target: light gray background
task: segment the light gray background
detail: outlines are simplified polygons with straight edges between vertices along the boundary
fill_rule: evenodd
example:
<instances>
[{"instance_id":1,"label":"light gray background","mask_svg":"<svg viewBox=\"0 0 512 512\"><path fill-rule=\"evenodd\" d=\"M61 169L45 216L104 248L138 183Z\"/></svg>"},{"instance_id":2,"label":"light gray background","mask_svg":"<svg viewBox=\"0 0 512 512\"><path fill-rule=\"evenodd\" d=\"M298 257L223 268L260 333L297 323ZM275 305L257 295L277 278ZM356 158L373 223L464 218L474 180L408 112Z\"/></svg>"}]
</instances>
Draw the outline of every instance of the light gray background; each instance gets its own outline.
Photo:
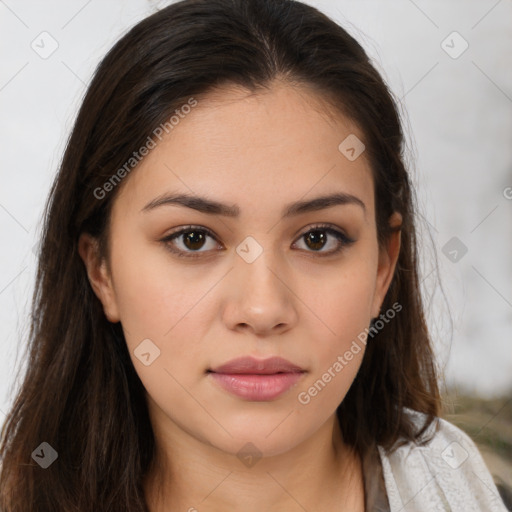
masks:
<instances>
[{"instance_id":1,"label":"light gray background","mask_svg":"<svg viewBox=\"0 0 512 512\"><path fill-rule=\"evenodd\" d=\"M512 390L512 108L512 0L428 0L346 1L324 0L310 3L337 20L362 43L400 102L408 143L408 158L424 221L422 279L438 358L448 383L487 397ZM32 251L40 234L41 213L51 182L60 161L78 106L95 66L121 34L145 16L170 2L77 0L28 1L0 0L0 113L0 136L2 143L0 174L0 327L0 410L6 411L12 399L15 364L23 361L23 344L27 329L36 261ZM468 248L462 257L459 248L454 263L442 250L453 236ZM44 60L30 45L50 49L51 38L39 35L46 30L58 44L57 50ZM456 30L470 46L457 58L450 57L443 48L449 46L452 54L462 50L464 42L449 34ZM433 255L437 254L446 301L435 280ZM449 325L453 319L453 337Z\"/></svg>"}]
</instances>

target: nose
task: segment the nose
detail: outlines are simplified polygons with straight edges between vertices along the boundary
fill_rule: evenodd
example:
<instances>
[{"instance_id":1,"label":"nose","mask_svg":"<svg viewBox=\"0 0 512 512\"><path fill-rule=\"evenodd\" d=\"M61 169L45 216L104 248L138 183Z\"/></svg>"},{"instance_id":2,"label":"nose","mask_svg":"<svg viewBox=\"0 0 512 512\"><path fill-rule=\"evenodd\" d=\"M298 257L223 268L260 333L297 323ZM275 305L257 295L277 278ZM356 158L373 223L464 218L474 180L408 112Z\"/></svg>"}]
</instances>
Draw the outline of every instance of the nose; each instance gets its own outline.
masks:
<instances>
[{"instance_id":1,"label":"nose","mask_svg":"<svg viewBox=\"0 0 512 512\"><path fill-rule=\"evenodd\" d=\"M297 305L297 297L293 291L293 285L290 281L290 275L283 270L283 266L277 265L276 260L268 251L264 251L253 263L248 263L237 256L235 262L235 267L229 276L229 282L225 283L227 296L223 312L223 321L230 330L249 331L258 336L265 336L279 334L292 328L298 322Z\"/></svg>"}]
</instances>

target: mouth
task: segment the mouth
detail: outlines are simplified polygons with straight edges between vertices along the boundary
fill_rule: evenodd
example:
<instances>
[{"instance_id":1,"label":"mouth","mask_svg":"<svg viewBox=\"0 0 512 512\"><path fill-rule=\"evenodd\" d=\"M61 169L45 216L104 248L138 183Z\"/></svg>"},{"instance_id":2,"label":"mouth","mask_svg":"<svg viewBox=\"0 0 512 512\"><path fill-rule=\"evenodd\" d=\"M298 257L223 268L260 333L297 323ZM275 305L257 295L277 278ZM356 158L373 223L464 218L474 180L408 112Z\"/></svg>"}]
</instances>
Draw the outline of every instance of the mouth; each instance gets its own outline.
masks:
<instances>
[{"instance_id":1,"label":"mouth","mask_svg":"<svg viewBox=\"0 0 512 512\"><path fill-rule=\"evenodd\" d=\"M303 376L307 372L299 366L279 357L272 357L261 361L252 357L241 357L212 369L208 369L206 373L221 389L246 400L253 401L267 401L274 400L294 386Z\"/></svg>"}]
</instances>

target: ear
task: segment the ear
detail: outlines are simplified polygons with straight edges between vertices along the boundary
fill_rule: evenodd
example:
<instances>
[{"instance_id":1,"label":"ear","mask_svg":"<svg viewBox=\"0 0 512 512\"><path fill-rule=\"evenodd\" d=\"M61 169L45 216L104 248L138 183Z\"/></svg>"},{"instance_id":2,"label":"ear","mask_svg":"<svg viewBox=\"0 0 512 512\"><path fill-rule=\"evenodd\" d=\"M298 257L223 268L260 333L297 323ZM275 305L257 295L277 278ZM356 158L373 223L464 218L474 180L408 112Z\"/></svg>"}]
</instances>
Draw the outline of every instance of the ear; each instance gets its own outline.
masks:
<instances>
[{"instance_id":1,"label":"ear","mask_svg":"<svg viewBox=\"0 0 512 512\"><path fill-rule=\"evenodd\" d=\"M107 263L104 259L100 261L98 240L87 233L82 233L79 238L78 247L78 252L85 265L89 281L94 292L103 305L104 312L107 318L110 322L115 323L120 321L119 314L111 277L107 268Z\"/></svg>"},{"instance_id":2,"label":"ear","mask_svg":"<svg viewBox=\"0 0 512 512\"><path fill-rule=\"evenodd\" d=\"M397 230L392 231L387 240L384 246L379 248L379 260L378 264L376 286L372 311L372 318L378 317L383 302L393 277L400 250L401 240L401 234L400 227L402 223L402 217L398 212L394 212L389 219L389 225Z\"/></svg>"}]
</instances>

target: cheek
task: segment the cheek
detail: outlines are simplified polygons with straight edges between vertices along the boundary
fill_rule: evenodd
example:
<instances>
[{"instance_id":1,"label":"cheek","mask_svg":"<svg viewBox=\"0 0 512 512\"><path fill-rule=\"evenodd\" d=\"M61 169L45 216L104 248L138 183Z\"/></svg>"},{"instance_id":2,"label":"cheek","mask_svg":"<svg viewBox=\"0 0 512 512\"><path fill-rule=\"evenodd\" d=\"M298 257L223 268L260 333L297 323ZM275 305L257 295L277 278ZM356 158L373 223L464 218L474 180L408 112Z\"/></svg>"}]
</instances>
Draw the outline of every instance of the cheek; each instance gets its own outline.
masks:
<instances>
[{"instance_id":1,"label":"cheek","mask_svg":"<svg viewBox=\"0 0 512 512\"><path fill-rule=\"evenodd\" d=\"M328 280L318 280L318 285L310 296L312 307L317 312L321 322L316 330L311 329L309 350L312 364L311 375L297 393L297 400L310 412L321 415L330 410L334 410L342 401L358 371L364 355L369 324L371 319L371 309L375 286L374 258L365 258L354 255L353 259L337 272L331 272Z\"/></svg>"},{"instance_id":2,"label":"cheek","mask_svg":"<svg viewBox=\"0 0 512 512\"><path fill-rule=\"evenodd\" d=\"M209 301L205 294L214 284L212 275L203 279L193 278L194 268L185 269L177 263L171 264L169 256L162 250L140 244L126 244L126 250L120 239L117 247L112 253L114 284L121 322L129 353L135 369L144 387L154 402L165 409L171 417L174 406L178 408L185 417L201 417L201 410L186 391L203 369L202 362L205 357L205 349L199 345L208 324L207 309Z\"/></svg>"},{"instance_id":3,"label":"cheek","mask_svg":"<svg viewBox=\"0 0 512 512\"><path fill-rule=\"evenodd\" d=\"M340 339L345 339L355 334L367 325L370 313L374 287L374 280L368 279L367 275L357 275L343 276L330 280L328 287L324 285L324 293L317 297L317 301L321 301L321 314L326 323L330 328L331 336Z\"/></svg>"},{"instance_id":4,"label":"cheek","mask_svg":"<svg viewBox=\"0 0 512 512\"><path fill-rule=\"evenodd\" d=\"M171 258L163 248L141 243L119 236L112 248L112 261L114 288L121 321L130 353L145 339L150 339L160 348L162 357L167 350L177 356L192 357L194 349L194 336L201 333L201 322L205 323L205 315L197 315L201 310L201 303L206 291L212 286L213 275L199 279L197 274L201 272L198 267L185 269L175 262L171 262Z\"/></svg>"},{"instance_id":5,"label":"cheek","mask_svg":"<svg viewBox=\"0 0 512 512\"><path fill-rule=\"evenodd\" d=\"M368 253L364 254L354 252L349 259L337 269L330 269L328 275L317 276L316 284L308 295L308 303L316 311L325 328L321 331L318 342L339 351L366 328L370 321L376 281L376 258L368 257Z\"/></svg>"}]
</instances>

